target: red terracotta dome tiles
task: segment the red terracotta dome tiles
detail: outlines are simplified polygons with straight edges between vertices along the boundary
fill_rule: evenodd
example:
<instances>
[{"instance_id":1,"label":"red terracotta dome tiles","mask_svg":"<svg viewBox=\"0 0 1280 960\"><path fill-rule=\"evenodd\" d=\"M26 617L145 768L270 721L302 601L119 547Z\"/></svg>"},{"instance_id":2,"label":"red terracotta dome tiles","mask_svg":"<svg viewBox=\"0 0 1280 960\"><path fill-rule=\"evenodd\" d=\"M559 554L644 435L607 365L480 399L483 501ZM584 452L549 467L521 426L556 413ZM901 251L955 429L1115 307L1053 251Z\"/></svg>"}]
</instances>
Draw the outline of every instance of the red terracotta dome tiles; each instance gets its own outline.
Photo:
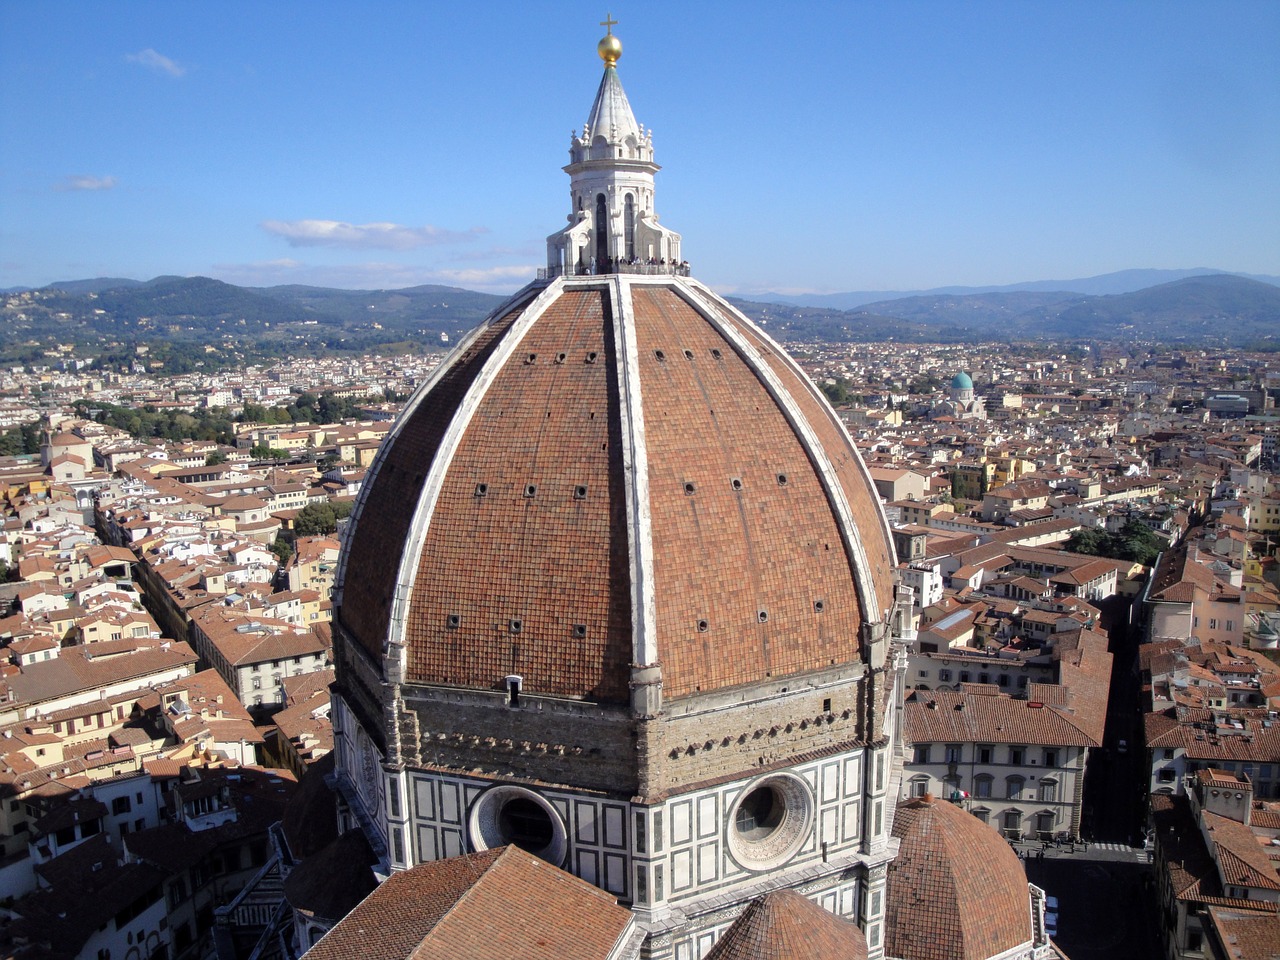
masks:
<instances>
[{"instance_id":1,"label":"red terracotta dome tiles","mask_svg":"<svg viewBox=\"0 0 1280 960\"><path fill-rule=\"evenodd\" d=\"M490 324L445 371L432 390L428 403L418 408L380 453L380 462L361 503L376 504L375 509L363 510L355 523L360 535L352 535L345 565L345 584L340 611L342 623L351 635L375 657L380 657L386 640L397 571L413 515L412 510L450 420L438 411L455 409L500 341L526 306L527 298ZM386 509L386 504L401 504L403 509Z\"/></svg>"},{"instance_id":2,"label":"red terracotta dome tiles","mask_svg":"<svg viewBox=\"0 0 1280 960\"><path fill-rule=\"evenodd\" d=\"M801 442L754 371L701 315L671 289L635 286L633 300L644 412L653 536L658 649L663 663L664 695L672 697L794 674L856 659L861 612L836 521ZM814 613L814 599L824 599L823 614ZM707 631L697 631L698 620L707 621Z\"/></svg>"},{"instance_id":3,"label":"red terracotta dome tiles","mask_svg":"<svg viewBox=\"0 0 1280 960\"><path fill-rule=\"evenodd\" d=\"M505 674L520 674L528 692L625 701L630 659L630 586L624 553L620 564L611 542L625 531L611 322L601 290L567 290L534 323L492 383L473 415L449 465L421 554L406 622L407 674L410 680L498 689Z\"/></svg>"}]
</instances>

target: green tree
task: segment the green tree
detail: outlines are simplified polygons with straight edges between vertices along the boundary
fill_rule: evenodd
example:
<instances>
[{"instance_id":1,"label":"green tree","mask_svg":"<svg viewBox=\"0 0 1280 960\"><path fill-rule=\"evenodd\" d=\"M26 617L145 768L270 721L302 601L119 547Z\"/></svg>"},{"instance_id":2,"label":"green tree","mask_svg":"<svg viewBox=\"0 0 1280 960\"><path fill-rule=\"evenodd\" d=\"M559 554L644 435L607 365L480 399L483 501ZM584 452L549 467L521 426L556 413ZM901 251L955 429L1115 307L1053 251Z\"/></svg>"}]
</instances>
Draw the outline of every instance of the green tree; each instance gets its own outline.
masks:
<instances>
[{"instance_id":1,"label":"green tree","mask_svg":"<svg viewBox=\"0 0 1280 960\"><path fill-rule=\"evenodd\" d=\"M270 549L276 556L282 565L284 564L293 556L294 550L293 546L287 541L278 537L271 545Z\"/></svg>"},{"instance_id":2,"label":"green tree","mask_svg":"<svg viewBox=\"0 0 1280 960\"><path fill-rule=\"evenodd\" d=\"M1165 546L1165 542L1140 520L1129 519L1120 531L1113 533L1096 530L1077 531L1068 540L1067 549L1072 552L1134 562L1149 566L1153 564Z\"/></svg>"},{"instance_id":3,"label":"green tree","mask_svg":"<svg viewBox=\"0 0 1280 960\"><path fill-rule=\"evenodd\" d=\"M838 406L847 403L849 399L848 381L840 380L836 380L832 382L823 382L822 389L827 398L833 405Z\"/></svg>"},{"instance_id":4,"label":"green tree","mask_svg":"<svg viewBox=\"0 0 1280 960\"><path fill-rule=\"evenodd\" d=\"M336 532L337 517L333 505L327 502L319 504L310 504L299 511L294 523L294 530L298 537L325 535L329 535Z\"/></svg>"},{"instance_id":5,"label":"green tree","mask_svg":"<svg viewBox=\"0 0 1280 960\"><path fill-rule=\"evenodd\" d=\"M259 460L270 459L287 459L290 455L288 451L283 449L271 447L266 445L256 445L249 450L251 458Z\"/></svg>"},{"instance_id":6,"label":"green tree","mask_svg":"<svg viewBox=\"0 0 1280 960\"><path fill-rule=\"evenodd\" d=\"M213 466L223 464L227 462L228 458L226 454L220 450L211 452L206 456L205 463L206 466Z\"/></svg>"},{"instance_id":7,"label":"green tree","mask_svg":"<svg viewBox=\"0 0 1280 960\"><path fill-rule=\"evenodd\" d=\"M10 455L35 454L40 452L41 432L39 423L29 423L8 430L0 435L0 455Z\"/></svg>"}]
</instances>

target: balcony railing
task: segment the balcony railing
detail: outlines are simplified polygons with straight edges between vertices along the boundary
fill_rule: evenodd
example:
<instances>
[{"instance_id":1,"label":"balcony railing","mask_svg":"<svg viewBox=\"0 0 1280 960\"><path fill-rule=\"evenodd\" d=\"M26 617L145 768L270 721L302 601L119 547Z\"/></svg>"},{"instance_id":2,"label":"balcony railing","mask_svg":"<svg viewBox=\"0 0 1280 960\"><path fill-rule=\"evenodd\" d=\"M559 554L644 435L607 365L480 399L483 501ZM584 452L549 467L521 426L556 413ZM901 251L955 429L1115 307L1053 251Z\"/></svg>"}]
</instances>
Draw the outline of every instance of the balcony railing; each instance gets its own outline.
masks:
<instances>
[{"instance_id":1,"label":"balcony railing","mask_svg":"<svg viewBox=\"0 0 1280 960\"><path fill-rule=\"evenodd\" d=\"M619 274L663 276L690 276L690 268L687 261L666 263L645 261L621 261L615 263L588 265L575 269L556 266L537 269L537 280L551 280L563 275L576 276L589 276Z\"/></svg>"}]
</instances>

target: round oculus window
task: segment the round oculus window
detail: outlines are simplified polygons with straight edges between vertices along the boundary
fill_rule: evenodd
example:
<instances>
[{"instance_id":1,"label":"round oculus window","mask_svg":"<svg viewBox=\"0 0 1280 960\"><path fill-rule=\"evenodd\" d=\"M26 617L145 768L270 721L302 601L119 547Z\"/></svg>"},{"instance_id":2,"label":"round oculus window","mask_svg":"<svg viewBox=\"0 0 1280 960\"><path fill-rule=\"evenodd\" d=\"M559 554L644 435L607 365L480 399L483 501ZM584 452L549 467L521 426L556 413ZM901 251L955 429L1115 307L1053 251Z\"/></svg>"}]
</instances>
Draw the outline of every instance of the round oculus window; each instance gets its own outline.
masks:
<instances>
[{"instance_id":1,"label":"round oculus window","mask_svg":"<svg viewBox=\"0 0 1280 960\"><path fill-rule=\"evenodd\" d=\"M567 852L567 833L561 817L544 798L531 790L509 784L491 788L479 796L473 804L468 821L470 841L476 851L513 844L557 866L562 863Z\"/></svg>"},{"instance_id":2,"label":"round oculus window","mask_svg":"<svg viewBox=\"0 0 1280 960\"><path fill-rule=\"evenodd\" d=\"M811 830L814 806L811 792L802 779L790 774L776 774L750 783L731 807L727 827L728 848L735 861L745 869L756 871L772 869L785 863L800 849Z\"/></svg>"}]
</instances>

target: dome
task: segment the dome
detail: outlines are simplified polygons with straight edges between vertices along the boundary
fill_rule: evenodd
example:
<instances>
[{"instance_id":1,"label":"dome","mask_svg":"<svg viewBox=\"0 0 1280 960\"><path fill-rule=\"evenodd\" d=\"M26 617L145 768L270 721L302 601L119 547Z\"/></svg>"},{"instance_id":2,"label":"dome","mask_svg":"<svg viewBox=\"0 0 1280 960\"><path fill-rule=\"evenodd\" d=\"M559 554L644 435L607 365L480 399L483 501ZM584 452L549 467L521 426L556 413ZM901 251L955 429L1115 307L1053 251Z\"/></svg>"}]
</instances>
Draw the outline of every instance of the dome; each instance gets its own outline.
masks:
<instances>
[{"instance_id":1,"label":"dome","mask_svg":"<svg viewBox=\"0 0 1280 960\"><path fill-rule=\"evenodd\" d=\"M660 664L663 699L674 699L860 661L866 624L883 624L892 606L893 549L879 501L860 456L826 402L782 349L722 298L684 276L557 277L522 290L459 345L409 403L369 470L340 563L335 615L340 629L376 659L401 650L405 682L501 690L512 676L530 694L626 703L634 665Z\"/></svg>"},{"instance_id":2,"label":"dome","mask_svg":"<svg viewBox=\"0 0 1280 960\"><path fill-rule=\"evenodd\" d=\"M746 905L768 889L799 888L816 903L865 924L869 942L881 940L889 823L883 812L896 775L902 672L896 655L895 558L888 525L866 466L825 397L778 345L736 308L691 277L681 235L657 221L652 133L636 123L613 63L607 63L585 129L570 135L567 225L547 237L547 266L457 345L407 403L370 466L344 535L334 589L333 754L344 801L369 837L384 874L512 844L634 906L646 956L699 955ZM761 909L790 930L790 908L776 903Z\"/></svg>"},{"instance_id":3,"label":"dome","mask_svg":"<svg viewBox=\"0 0 1280 960\"><path fill-rule=\"evenodd\" d=\"M901 842L898 855L888 868L885 954L905 960L985 960L1033 941L1030 891L1021 861L1007 842L989 826L956 805L927 796L899 805L892 832Z\"/></svg>"},{"instance_id":4,"label":"dome","mask_svg":"<svg viewBox=\"0 0 1280 960\"><path fill-rule=\"evenodd\" d=\"M842 960L866 960L868 949L863 931L854 923L834 915L793 890L779 890L767 894L752 902L706 954L705 960L792 960L796 958L838 958Z\"/></svg>"},{"instance_id":5,"label":"dome","mask_svg":"<svg viewBox=\"0 0 1280 960\"><path fill-rule=\"evenodd\" d=\"M974 384L970 376L965 372L962 371L957 373L951 382L951 388L955 390L970 390L974 388Z\"/></svg>"}]
</instances>

